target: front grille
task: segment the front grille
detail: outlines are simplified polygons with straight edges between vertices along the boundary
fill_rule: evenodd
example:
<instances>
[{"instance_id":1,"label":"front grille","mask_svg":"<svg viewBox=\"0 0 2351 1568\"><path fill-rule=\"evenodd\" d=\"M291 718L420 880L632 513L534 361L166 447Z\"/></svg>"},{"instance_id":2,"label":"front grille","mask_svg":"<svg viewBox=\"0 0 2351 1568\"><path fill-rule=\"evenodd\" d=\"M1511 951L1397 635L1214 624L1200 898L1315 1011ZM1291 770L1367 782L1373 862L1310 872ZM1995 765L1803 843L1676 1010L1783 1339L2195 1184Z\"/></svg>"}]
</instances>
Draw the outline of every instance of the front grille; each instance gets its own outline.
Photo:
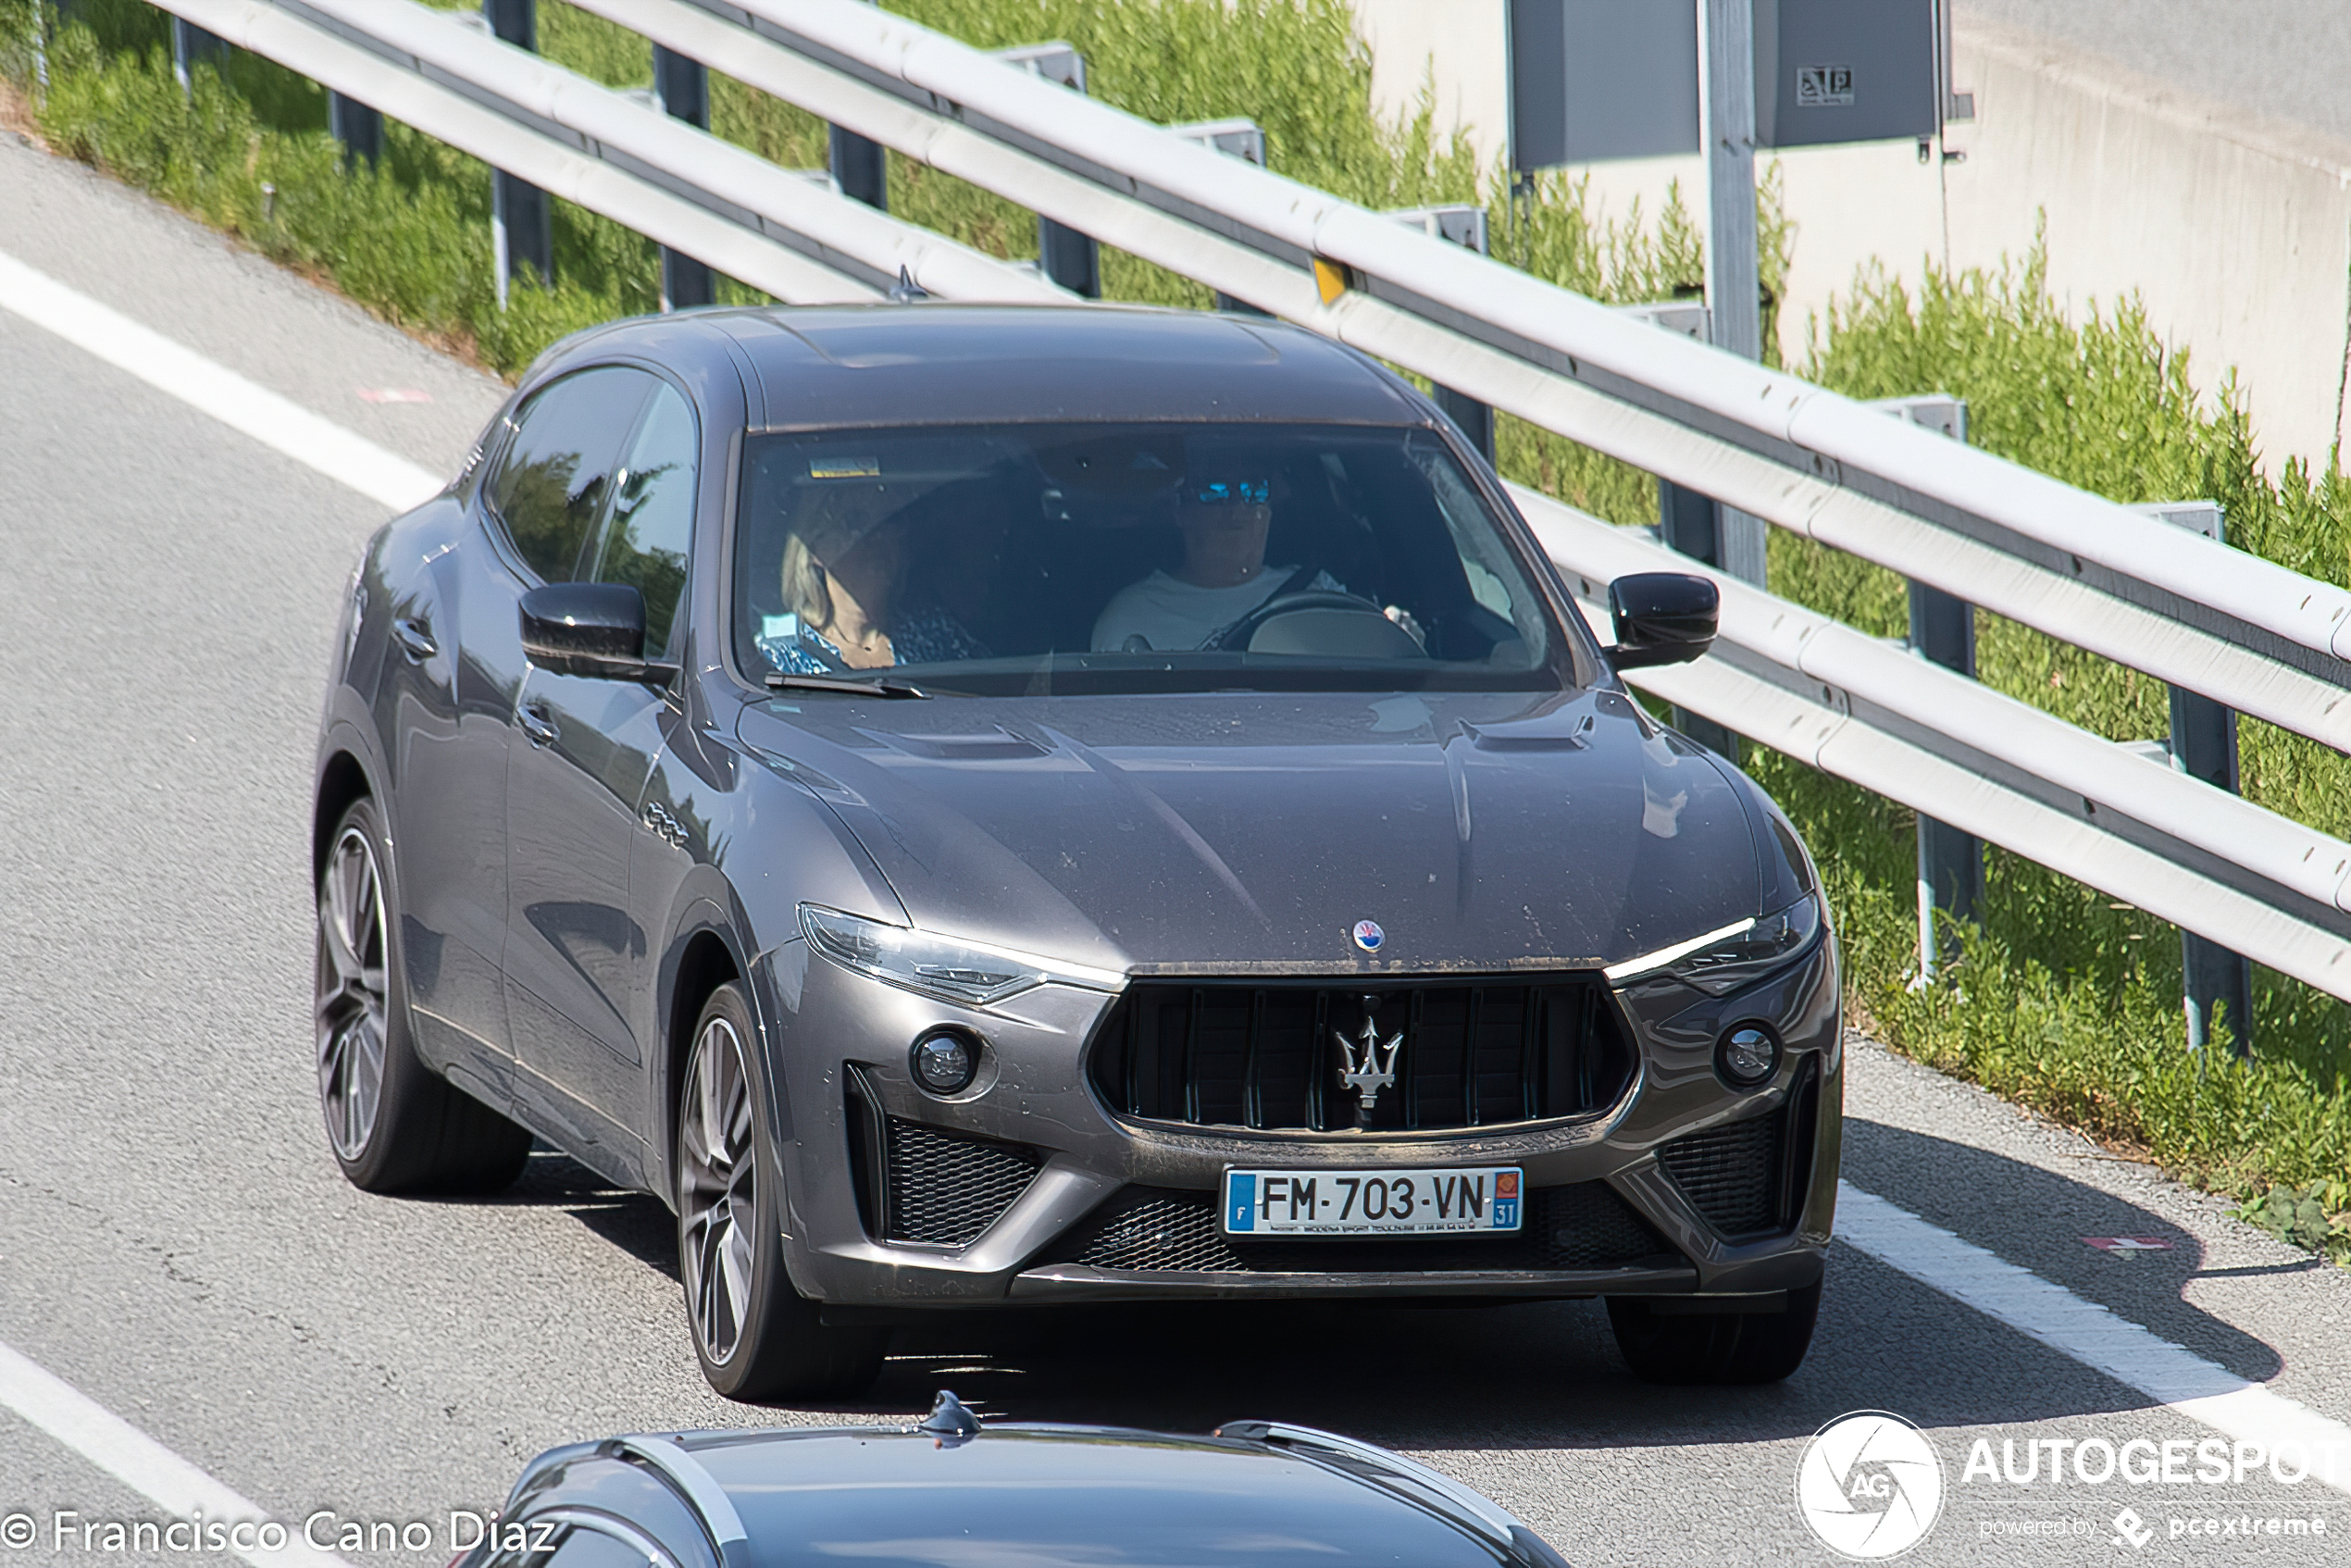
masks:
<instances>
[{"instance_id":1,"label":"front grille","mask_svg":"<svg viewBox=\"0 0 2351 1568\"><path fill-rule=\"evenodd\" d=\"M1613 1104L1630 1083L1635 1062L1607 989L1596 976L1551 976L1532 981L1478 978L1414 983L1365 979L1350 985L1235 981L1139 984L1130 987L1105 1020L1088 1061L1092 1084L1107 1104L1131 1117L1185 1125L1324 1131L1361 1126L1373 1131L1449 1129L1580 1114ZM1340 1082L1348 1041L1359 1040L1369 1017L1382 1044L1400 1035L1393 1086L1377 1090L1369 1115L1359 1115L1359 1094Z\"/></svg>"},{"instance_id":2,"label":"front grille","mask_svg":"<svg viewBox=\"0 0 2351 1568\"><path fill-rule=\"evenodd\" d=\"M1480 1239L1458 1237L1289 1240L1227 1238L1213 1193L1130 1187L1108 1206L1069 1261L1106 1270L1305 1274L1593 1270L1626 1266L1671 1252L1653 1232L1604 1182L1531 1190L1522 1231Z\"/></svg>"},{"instance_id":3,"label":"front grille","mask_svg":"<svg viewBox=\"0 0 2351 1568\"><path fill-rule=\"evenodd\" d=\"M1028 1186L1041 1163L1035 1151L888 1117L886 1139L887 1199L885 1233L887 1239L962 1246L975 1239L1008 1208Z\"/></svg>"}]
</instances>

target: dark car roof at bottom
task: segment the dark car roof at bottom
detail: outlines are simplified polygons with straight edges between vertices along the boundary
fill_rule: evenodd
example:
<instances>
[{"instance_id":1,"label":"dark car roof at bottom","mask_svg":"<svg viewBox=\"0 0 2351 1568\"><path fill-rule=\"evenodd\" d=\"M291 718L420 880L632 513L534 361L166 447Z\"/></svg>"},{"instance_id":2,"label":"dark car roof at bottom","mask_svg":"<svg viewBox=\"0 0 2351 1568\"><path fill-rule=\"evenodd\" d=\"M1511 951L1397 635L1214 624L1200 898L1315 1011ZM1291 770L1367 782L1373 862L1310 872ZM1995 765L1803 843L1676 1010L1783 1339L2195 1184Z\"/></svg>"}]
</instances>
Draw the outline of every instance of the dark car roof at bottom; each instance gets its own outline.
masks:
<instances>
[{"instance_id":1,"label":"dark car roof at bottom","mask_svg":"<svg viewBox=\"0 0 2351 1568\"><path fill-rule=\"evenodd\" d=\"M945 1447L919 1429L689 1435L682 1442L727 1493L746 1528L753 1562L773 1568L850 1562L879 1568L1064 1568L1115 1563L1124 1568L1356 1568L1371 1564L1493 1568L1501 1556L1473 1535L1399 1496L1321 1464L1248 1443L1101 1428L996 1425L971 1441Z\"/></svg>"},{"instance_id":2,"label":"dark car roof at bottom","mask_svg":"<svg viewBox=\"0 0 2351 1568\"><path fill-rule=\"evenodd\" d=\"M1333 342L1275 321L1189 311L1110 305L1038 306L916 305L712 310L634 322L582 342L596 352L649 350L684 330L725 334L754 371L753 424L767 428L1055 420L1319 421L1393 425L1428 422L1429 413L1374 364Z\"/></svg>"}]
</instances>

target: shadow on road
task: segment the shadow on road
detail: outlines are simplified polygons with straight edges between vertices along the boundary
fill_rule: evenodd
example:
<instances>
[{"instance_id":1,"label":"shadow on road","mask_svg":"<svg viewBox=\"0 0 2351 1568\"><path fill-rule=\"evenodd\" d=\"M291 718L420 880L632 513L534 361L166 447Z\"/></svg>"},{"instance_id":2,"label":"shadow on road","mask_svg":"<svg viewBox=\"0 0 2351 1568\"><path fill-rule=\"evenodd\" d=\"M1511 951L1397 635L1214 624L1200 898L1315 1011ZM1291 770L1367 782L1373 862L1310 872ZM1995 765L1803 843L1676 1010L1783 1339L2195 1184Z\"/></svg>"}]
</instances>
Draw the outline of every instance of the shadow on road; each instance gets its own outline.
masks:
<instances>
[{"instance_id":1,"label":"shadow on road","mask_svg":"<svg viewBox=\"0 0 2351 1568\"><path fill-rule=\"evenodd\" d=\"M921 1412L942 1386L992 1417L1198 1430L1249 1415L1337 1428L1409 1450L1681 1447L1803 1437L1847 1410L1889 1409L1930 1427L2033 1421L2146 1408L2146 1398L1842 1244L1833 1251L1819 1333L1808 1363L1785 1383L1757 1388L1674 1388L1638 1382L1617 1355L1602 1304L1587 1300L1492 1306L1289 1303L1063 1307L961 1312L897 1329L881 1379L856 1400L811 1411ZM2272 1348L2183 1301L2180 1288L2204 1261L2196 1239L2144 1209L2054 1173L1968 1146L1865 1121L1847 1122L1846 1173L1855 1183L2258 1382L2281 1368ZM618 1190L564 1156L542 1151L502 1202L556 1206L668 1279L677 1278L673 1220L657 1200ZM2115 1253L2085 1245L2084 1236L2170 1241L2170 1249Z\"/></svg>"}]
</instances>

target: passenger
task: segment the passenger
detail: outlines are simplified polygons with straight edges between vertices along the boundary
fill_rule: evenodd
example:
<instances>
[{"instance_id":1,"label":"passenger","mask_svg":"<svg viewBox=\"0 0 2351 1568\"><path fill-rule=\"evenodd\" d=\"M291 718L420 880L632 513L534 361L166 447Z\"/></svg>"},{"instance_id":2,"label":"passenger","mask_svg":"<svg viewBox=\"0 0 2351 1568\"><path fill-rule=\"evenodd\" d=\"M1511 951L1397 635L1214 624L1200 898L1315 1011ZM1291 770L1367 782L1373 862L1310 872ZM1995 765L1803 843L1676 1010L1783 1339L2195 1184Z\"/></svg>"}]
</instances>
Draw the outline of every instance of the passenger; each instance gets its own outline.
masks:
<instances>
[{"instance_id":1,"label":"passenger","mask_svg":"<svg viewBox=\"0 0 2351 1568\"><path fill-rule=\"evenodd\" d=\"M989 650L939 605L902 601L909 531L887 492L842 487L806 493L786 538L779 572L784 615L767 617L758 647L776 670L786 673L818 674L990 657Z\"/></svg>"},{"instance_id":2,"label":"passenger","mask_svg":"<svg viewBox=\"0 0 2351 1568\"><path fill-rule=\"evenodd\" d=\"M1269 482L1260 477L1188 481L1178 493L1176 523L1183 541L1184 559L1173 574L1158 569L1113 595L1098 618L1091 641L1095 652L1189 651L1204 647L1282 591L1345 589L1326 572L1313 571L1309 581L1294 582L1301 567L1266 565L1264 557L1272 516Z\"/></svg>"}]
</instances>

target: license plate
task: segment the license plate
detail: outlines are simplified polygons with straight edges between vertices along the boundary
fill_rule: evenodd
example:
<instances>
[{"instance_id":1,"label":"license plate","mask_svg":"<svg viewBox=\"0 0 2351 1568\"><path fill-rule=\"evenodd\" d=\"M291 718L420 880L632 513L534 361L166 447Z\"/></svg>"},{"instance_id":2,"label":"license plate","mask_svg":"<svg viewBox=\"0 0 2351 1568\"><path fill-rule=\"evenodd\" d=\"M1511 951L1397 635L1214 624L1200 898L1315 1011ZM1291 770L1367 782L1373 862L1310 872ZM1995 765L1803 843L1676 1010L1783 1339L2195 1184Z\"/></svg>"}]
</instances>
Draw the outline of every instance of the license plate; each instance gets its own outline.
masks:
<instances>
[{"instance_id":1,"label":"license plate","mask_svg":"<svg viewBox=\"0 0 2351 1568\"><path fill-rule=\"evenodd\" d=\"M1517 1167L1351 1170L1227 1170L1225 1175L1223 1228L1226 1235L1352 1236L1514 1232L1521 1228L1522 1171Z\"/></svg>"}]
</instances>

